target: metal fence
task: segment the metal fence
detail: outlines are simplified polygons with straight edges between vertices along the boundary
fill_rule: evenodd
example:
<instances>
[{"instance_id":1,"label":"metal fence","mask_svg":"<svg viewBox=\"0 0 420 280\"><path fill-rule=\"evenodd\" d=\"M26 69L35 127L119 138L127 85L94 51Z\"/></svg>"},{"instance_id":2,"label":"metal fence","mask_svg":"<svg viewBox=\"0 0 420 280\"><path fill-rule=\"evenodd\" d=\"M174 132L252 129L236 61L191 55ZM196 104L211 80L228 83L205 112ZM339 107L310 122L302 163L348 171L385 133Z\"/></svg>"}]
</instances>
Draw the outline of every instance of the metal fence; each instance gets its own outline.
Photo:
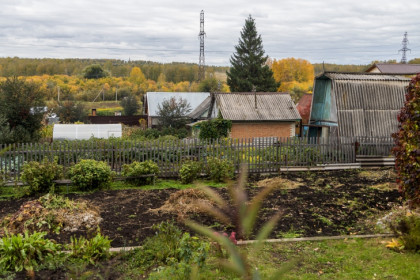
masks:
<instances>
[{"instance_id":1,"label":"metal fence","mask_svg":"<svg viewBox=\"0 0 420 280\"><path fill-rule=\"evenodd\" d=\"M205 163L209 157L215 157L232 161L238 171L241 162L247 164L249 172L255 173L278 172L280 167L301 166L313 166L329 164L354 163L356 155L355 138L298 138L234 139L212 140L203 141L196 139L191 139L187 141L166 141L162 140L146 141L129 141L114 139L106 140L96 139L84 141L55 141L51 143L36 143L4 145L0 144L0 172L19 178L24 163L30 161L55 160L66 169L83 159L92 159L106 162L115 171L119 174L123 165L136 161L152 160L160 166L160 177L171 177L176 176L183 163L187 160L201 161ZM375 141L375 151L391 149L388 142ZM361 141L359 151L372 151L371 145ZM370 149L360 149L366 146Z\"/></svg>"}]
</instances>

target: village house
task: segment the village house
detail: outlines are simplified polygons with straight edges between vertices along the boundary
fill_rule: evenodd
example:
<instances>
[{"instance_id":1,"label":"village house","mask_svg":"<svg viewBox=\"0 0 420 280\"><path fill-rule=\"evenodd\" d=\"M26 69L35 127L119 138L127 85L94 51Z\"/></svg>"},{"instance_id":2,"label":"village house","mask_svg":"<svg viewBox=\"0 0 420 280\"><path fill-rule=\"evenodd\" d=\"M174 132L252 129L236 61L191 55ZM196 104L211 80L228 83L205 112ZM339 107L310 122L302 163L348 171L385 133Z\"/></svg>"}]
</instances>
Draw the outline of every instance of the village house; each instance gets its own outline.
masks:
<instances>
[{"instance_id":1,"label":"village house","mask_svg":"<svg viewBox=\"0 0 420 280\"><path fill-rule=\"evenodd\" d=\"M393 74L404 75L414 75L418 73L420 73L420 64L394 64L382 63L378 63L373 65L366 70L366 72L371 73Z\"/></svg>"},{"instance_id":2,"label":"village house","mask_svg":"<svg viewBox=\"0 0 420 280\"><path fill-rule=\"evenodd\" d=\"M243 92L239 93L213 93L210 97L205 99L201 105L189 115L196 120L216 118L219 114L225 119L232 121L232 126L230 134L231 138L254 138L273 137L275 138L295 136L295 126L302 120L293 101L288 93L270 92Z\"/></svg>"},{"instance_id":3,"label":"village house","mask_svg":"<svg viewBox=\"0 0 420 280\"><path fill-rule=\"evenodd\" d=\"M410 79L406 77L398 75L373 74L369 73L342 73L326 72L315 78L313 97L309 125L309 137L324 137L333 136L356 137L390 137L392 133L396 132L398 127L397 115L403 105L407 86L408 86Z\"/></svg>"}]
</instances>

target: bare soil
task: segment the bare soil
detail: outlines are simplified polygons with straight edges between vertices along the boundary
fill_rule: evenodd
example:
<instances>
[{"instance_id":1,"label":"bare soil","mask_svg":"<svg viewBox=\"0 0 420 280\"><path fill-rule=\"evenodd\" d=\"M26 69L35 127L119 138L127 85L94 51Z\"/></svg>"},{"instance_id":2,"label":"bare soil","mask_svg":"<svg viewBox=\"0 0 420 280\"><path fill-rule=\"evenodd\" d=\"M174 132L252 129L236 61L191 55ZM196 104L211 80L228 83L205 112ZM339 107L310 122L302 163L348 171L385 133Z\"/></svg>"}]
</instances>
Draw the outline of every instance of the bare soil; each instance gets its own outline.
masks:
<instances>
[{"instance_id":1,"label":"bare soil","mask_svg":"<svg viewBox=\"0 0 420 280\"><path fill-rule=\"evenodd\" d=\"M295 236L314 236L360 234L367 234L372 233L375 219L397 205L401 204L401 198L395 184L395 176L391 169L382 170L311 172L289 173L283 173L278 176L268 178L255 176L250 178L247 189L249 197L255 196L266 184L277 184L275 189L264 202L258 218L257 228L281 209L283 215L270 237L275 238ZM179 204L179 210L174 204L172 208L179 211L161 211L155 210L167 204L171 195L180 191L176 189L154 190L146 190L132 189L130 190L105 190L87 194L71 194L67 197L74 199L81 198L98 209L102 219L100 226L102 233L112 239L112 247L118 247L140 245L145 238L154 234L152 226L163 221L172 220L182 228L188 230L180 221L178 215L187 204L188 199ZM199 211L187 211L188 216L206 225L211 226L216 230L230 232L236 230L231 226L224 226L214 219ZM0 201L0 220L7 215L14 214L22 204L34 198L25 198L11 201ZM62 231L58 234L51 233L49 237L64 243L69 241L71 235L91 235L85 229L74 232L68 232ZM216 189L223 197L227 197L227 189ZM180 196L176 194L171 198Z\"/></svg>"}]
</instances>

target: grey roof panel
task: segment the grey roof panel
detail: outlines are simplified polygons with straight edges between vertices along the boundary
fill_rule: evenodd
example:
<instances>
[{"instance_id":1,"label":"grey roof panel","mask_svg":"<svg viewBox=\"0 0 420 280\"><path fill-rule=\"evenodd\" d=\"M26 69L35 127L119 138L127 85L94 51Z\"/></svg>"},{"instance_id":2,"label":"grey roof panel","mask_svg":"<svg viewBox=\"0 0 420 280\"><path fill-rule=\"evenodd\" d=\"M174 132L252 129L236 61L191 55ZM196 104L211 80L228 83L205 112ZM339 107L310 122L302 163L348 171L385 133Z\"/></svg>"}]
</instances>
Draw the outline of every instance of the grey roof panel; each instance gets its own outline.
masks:
<instances>
[{"instance_id":1,"label":"grey roof panel","mask_svg":"<svg viewBox=\"0 0 420 280\"><path fill-rule=\"evenodd\" d=\"M301 119L296 107L288 93L271 93L260 92L256 93L220 93L216 94L216 99L217 107L220 111L225 119L228 119L234 121L254 121L258 120L263 121L278 121L297 120Z\"/></svg>"},{"instance_id":2,"label":"grey roof panel","mask_svg":"<svg viewBox=\"0 0 420 280\"><path fill-rule=\"evenodd\" d=\"M376 64L376 66L379 70L382 73L401 74L408 74L406 75L420 73L420 64Z\"/></svg>"},{"instance_id":3,"label":"grey roof panel","mask_svg":"<svg viewBox=\"0 0 420 280\"><path fill-rule=\"evenodd\" d=\"M204 113L209 109L211 101L211 97L209 95L202 103L193 110L191 112L188 116L193 119L197 119L201 117L203 113Z\"/></svg>"},{"instance_id":4,"label":"grey roof panel","mask_svg":"<svg viewBox=\"0 0 420 280\"><path fill-rule=\"evenodd\" d=\"M147 92L146 94L148 115L152 117L156 117L158 110L158 104L161 104L165 100L170 100L172 97L185 99L190 105L192 110L196 109L206 98L210 96L210 92Z\"/></svg>"}]
</instances>

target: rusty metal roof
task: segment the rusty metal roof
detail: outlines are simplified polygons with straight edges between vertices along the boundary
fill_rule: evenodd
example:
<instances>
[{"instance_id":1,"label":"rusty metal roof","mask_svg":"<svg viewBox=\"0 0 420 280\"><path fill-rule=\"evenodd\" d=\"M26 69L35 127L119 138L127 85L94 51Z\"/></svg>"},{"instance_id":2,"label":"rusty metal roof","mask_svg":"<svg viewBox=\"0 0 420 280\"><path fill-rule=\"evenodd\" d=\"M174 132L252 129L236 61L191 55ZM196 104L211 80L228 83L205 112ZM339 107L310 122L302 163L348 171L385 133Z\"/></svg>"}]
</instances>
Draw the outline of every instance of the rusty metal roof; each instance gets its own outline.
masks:
<instances>
[{"instance_id":1,"label":"rusty metal roof","mask_svg":"<svg viewBox=\"0 0 420 280\"><path fill-rule=\"evenodd\" d=\"M239 93L219 93L215 94L216 102L218 110L222 113L223 118L235 121L289 121L300 120L301 118L292 99L288 93L280 93L276 92L272 93L262 92L253 93L245 92Z\"/></svg>"},{"instance_id":2,"label":"rusty metal roof","mask_svg":"<svg viewBox=\"0 0 420 280\"><path fill-rule=\"evenodd\" d=\"M310 117L310 113L312 101L313 94L306 94L302 96L297 105L297 109L300 114L302 118L303 124L308 124L308 122Z\"/></svg>"}]
</instances>

